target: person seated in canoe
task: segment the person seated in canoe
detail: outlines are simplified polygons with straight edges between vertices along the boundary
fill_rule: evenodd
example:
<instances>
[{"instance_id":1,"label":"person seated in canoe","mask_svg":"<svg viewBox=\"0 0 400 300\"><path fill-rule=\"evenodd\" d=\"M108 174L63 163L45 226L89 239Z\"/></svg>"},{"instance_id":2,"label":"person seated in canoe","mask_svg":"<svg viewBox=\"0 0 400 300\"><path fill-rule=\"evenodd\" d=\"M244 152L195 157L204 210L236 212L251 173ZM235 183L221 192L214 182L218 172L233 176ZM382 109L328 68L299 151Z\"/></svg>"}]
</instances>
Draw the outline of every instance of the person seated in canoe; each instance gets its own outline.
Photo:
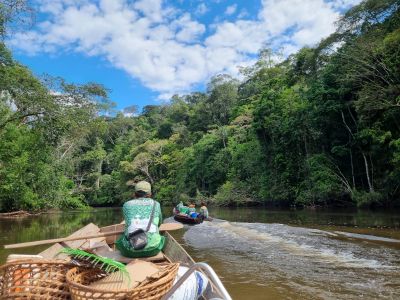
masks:
<instances>
[{"instance_id":1,"label":"person seated in canoe","mask_svg":"<svg viewBox=\"0 0 400 300\"><path fill-rule=\"evenodd\" d=\"M175 206L177 207L175 207L178 212L180 209L180 208L184 207L183 202L181 201Z\"/></svg>"},{"instance_id":2,"label":"person seated in canoe","mask_svg":"<svg viewBox=\"0 0 400 300\"><path fill-rule=\"evenodd\" d=\"M189 207L184 205L181 200L180 202L175 208L176 213L179 214L183 215L187 215L189 210Z\"/></svg>"},{"instance_id":3,"label":"person seated in canoe","mask_svg":"<svg viewBox=\"0 0 400 300\"><path fill-rule=\"evenodd\" d=\"M203 200L201 203L200 212L200 216L201 214L204 219L205 219L209 218L209 214L208 210L206 206L206 204Z\"/></svg>"},{"instance_id":4,"label":"person seated in canoe","mask_svg":"<svg viewBox=\"0 0 400 300\"><path fill-rule=\"evenodd\" d=\"M193 202L192 202L189 204L189 208L187 214L189 216L192 218L197 218L198 214L196 211L195 203Z\"/></svg>"},{"instance_id":5,"label":"person seated in canoe","mask_svg":"<svg viewBox=\"0 0 400 300\"><path fill-rule=\"evenodd\" d=\"M134 199L125 202L122 209L125 222L125 231L117 241L116 246L123 256L135 258L154 256L160 252L164 246L165 238L159 234L159 226L162 222L162 216L160 204L156 201L152 199L151 188L151 184L145 181L140 181L135 186L135 190Z\"/></svg>"}]
</instances>

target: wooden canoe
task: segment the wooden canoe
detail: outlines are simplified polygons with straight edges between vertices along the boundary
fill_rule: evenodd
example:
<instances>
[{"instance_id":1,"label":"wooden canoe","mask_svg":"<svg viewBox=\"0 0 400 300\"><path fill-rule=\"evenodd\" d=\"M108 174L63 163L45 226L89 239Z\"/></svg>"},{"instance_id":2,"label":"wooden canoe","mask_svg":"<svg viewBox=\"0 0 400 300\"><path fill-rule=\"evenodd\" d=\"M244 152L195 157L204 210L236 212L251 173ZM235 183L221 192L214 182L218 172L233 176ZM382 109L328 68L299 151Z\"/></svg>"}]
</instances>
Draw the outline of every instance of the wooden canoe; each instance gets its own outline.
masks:
<instances>
[{"instance_id":1,"label":"wooden canoe","mask_svg":"<svg viewBox=\"0 0 400 300\"><path fill-rule=\"evenodd\" d=\"M57 255L57 259L70 259L64 254L60 254L60 250L65 247L85 249L89 249L101 256L108 257L126 264L130 262L134 259L132 258L123 257L115 247L115 243L119 236L120 235L109 235L111 236L96 238L63 242L54 244L45 250L35 255L10 255L7 261L24 258L37 258L41 257L45 259L54 259ZM167 232L162 232L166 239L163 251L154 257L140 258L143 260L156 263L171 262L178 262L183 266L191 267L195 262L192 258L172 236ZM100 233L105 233L118 231L123 229L125 225L121 224L114 225L103 227L99 227L92 223L90 223L72 234L68 237L75 237L93 235ZM208 288L205 295L202 295L204 299L220 298L219 295L215 293L213 288Z\"/></svg>"},{"instance_id":2,"label":"wooden canoe","mask_svg":"<svg viewBox=\"0 0 400 300\"><path fill-rule=\"evenodd\" d=\"M203 217L192 218L185 214L179 213L178 209L176 208L173 209L174 220L181 223L185 224L189 224L194 225L202 223L204 219Z\"/></svg>"},{"instance_id":3,"label":"wooden canoe","mask_svg":"<svg viewBox=\"0 0 400 300\"><path fill-rule=\"evenodd\" d=\"M190 217L186 215L180 214L175 214L174 216L174 220L178 222L180 222L186 224L193 224L191 225L199 224L203 222L203 218L198 218L200 217L194 218Z\"/></svg>"}]
</instances>

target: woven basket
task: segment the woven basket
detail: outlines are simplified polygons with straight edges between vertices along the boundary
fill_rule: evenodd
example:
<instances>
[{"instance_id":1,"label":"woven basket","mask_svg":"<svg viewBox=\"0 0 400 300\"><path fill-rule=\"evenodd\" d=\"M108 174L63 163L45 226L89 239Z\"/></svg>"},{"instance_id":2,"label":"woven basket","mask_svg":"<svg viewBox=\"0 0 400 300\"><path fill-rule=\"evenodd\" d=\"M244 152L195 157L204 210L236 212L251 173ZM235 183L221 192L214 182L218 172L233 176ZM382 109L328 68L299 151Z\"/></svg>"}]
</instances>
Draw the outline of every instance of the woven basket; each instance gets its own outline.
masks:
<instances>
[{"instance_id":1,"label":"woven basket","mask_svg":"<svg viewBox=\"0 0 400 300\"><path fill-rule=\"evenodd\" d=\"M143 299L150 300L158 300L162 298L171 288L173 284L177 274L179 267L179 263L175 263L167 266L160 272L154 276L149 277L137 287L135 288L129 293L128 298L130 300L139 300Z\"/></svg>"},{"instance_id":2,"label":"woven basket","mask_svg":"<svg viewBox=\"0 0 400 300\"><path fill-rule=\"evenodd\" d=\"M0 267L0 299L38 299L42 300L59 299L70 299L70 295L66 281L66 273L71 267L71 265L65 262L58 261L36 260L20 260L7 263Z\"/></svg>"},{"instance_id":3,"label":"woven basket","mask_svg":"<svg viewBox=\"0 0 400 300\"><path fill-rule=\"evenodd\" d=\"M108 300L112 299L119 300L143 300L141 299L156 300L161 299L167 292L171 288L179 268L179 263L166 265L160 272L150 277L149 277L138 286L132 289L115 291L105 290L88 286L90 284L108 275L99 269L84 269L76 267L67 272L67 282L70 290L71 296L73 300Z\"/></svg>"}]
</instances>

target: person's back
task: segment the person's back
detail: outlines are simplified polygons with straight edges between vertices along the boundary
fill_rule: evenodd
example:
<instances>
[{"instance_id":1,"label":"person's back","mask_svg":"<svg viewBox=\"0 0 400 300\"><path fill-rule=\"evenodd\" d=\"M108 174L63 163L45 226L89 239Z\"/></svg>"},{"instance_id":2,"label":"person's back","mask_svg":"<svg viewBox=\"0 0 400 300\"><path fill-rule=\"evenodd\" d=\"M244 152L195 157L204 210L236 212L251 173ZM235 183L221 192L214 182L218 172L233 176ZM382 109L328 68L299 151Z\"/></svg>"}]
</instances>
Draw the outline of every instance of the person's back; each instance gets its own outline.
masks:
<instances>
[{"instance_id":1,"label":"person's back","mask_svg":"<svg viewBox=\"0 0 400 300\"><path fill-rule=\"evenodd\" d=\"M180 202L177 206L177 208L179 212L179 213L183 214L187 214L189 209L189 207L184 205L183 204L181 200Z\"/></svg>"},{"instance_id":2,"label":"person's back","mask_svg":"<svg viewBox=\"0 0 400 300\"><path fill-rule=\"evenodd\" d=\"M159 230L158 226L162 223L162 216L160 204L151 198L151 187L149 183L143 181L138 183L135 188L135 199L127 201L123 206L123 212L125 223L125 233L117 240L116 245L121 254L127 257L145 257L157 255L162 250L165 240L165 238L159 234ZM139 233L143 234L144 231L147 238L147 242L143 248L136 247L135 243L131 242L134 240L136 234Z\"/></svg>"},{"instance_id":3,"label":"person's back","mask_svg":"<svg viewBox=\"0 0 400 300\"><path fill-rule=\"evenodd\" d=\"M201 214L205 217L203 218L208 218L209 216L208 210L206 206L205 202L201 202L200 213Z\"/></svg>"}]
</instances>

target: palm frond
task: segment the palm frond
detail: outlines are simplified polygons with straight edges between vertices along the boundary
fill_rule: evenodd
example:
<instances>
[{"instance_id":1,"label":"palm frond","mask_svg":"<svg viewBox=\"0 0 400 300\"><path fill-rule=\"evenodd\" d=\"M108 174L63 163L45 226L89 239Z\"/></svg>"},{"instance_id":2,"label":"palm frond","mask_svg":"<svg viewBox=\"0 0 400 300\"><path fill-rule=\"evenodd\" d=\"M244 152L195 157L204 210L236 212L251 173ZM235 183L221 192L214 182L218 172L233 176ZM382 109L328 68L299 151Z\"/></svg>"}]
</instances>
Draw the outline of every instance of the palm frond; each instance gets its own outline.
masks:
<instances>
[{"instance_id":1,"label":"palm frond","mask_svg":"<svg viewBox=\"0 0 400 300\"><path fill-rule=\"evenodd\" d=\"M82 265L88 266L89 265L94 268L98 268L102 270L108 274L118 271L124 276L128 277L130 283L130 277L129 273L126 268L126 265L112 259L96 255L97 254L90 253L80 249L64 248L58 254L62 253L66 254L75 260L75 263L78 262Z\"/></svg>"}]
</instances>

